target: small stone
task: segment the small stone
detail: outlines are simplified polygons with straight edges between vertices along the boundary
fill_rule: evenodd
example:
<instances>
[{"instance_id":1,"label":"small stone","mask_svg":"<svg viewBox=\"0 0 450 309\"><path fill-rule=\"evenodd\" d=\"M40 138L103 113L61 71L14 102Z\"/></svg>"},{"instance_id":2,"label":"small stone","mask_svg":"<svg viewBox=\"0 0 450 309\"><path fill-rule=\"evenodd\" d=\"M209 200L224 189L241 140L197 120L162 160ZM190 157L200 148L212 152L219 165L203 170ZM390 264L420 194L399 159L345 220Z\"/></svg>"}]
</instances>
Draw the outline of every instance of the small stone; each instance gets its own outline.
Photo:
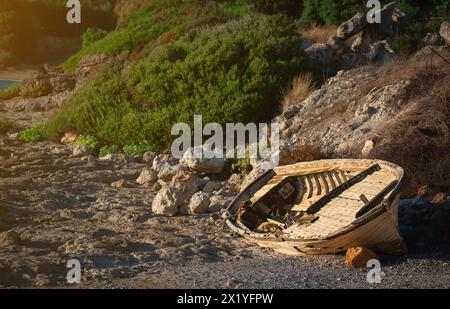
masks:
<instances>
[{"instance_id":1,"label":"small stone","mask_svg":"<svg viewBox=\"0 0 450 309\"><path fill-rule=\"evenodd\" d=\"M63 144L70 145L74 144L78 138L78 134L74 132L68 132L64 134L64 135L61 139L61 143Z\"/></svg>"},{"instance_id":2,"label":"small stone","mask_svg":"<svg viewBox=\"0 0 450 309\"><path fill-rule=\"evenodd\" d=\"M134 161L133 157L130 156L122 153L117 153L119 154L108 154L105 156L99 158L99 161L108 161L113 162L117 164L122 164L129 163Z\"/></svg>"},{"instance_id":3,"label":"small stone","mask_svg":"<svg viewBox=\"0 0 450 309\"><path fill-rule=\"evenodd\" d=\"M143 185L154 182L158 179L158 174L153 169L149 168L144 168L141 173L139 177L136 181L138 184Z\"/></svg>"},{"instance_id":4,"label":"small stone","mask_svg":"<svg viewBox=\"0 0 450 309\"><path fill-rule=\"evenodd\" d=\"M376 253L371 250L367 248L361 247L357 247L355 248L351 248L347 250L346 257L346 263L349 267L354 268L364 268L368 267L367 265L368 261L374 259L378 260L379 258Z\"/></svg>"},{"instance_id":5,"label":"small stone","mask_svg":"<svg viewBox=\"0 0 450 309\"><path fill-rule=\"evenodd\" d=\"M207 213L210 203L210 199L209 194L208 194L204 192L196 192L191 198L189 203L188 208L190 214L200 214Z\"/></svg>"},{"instance_id":6,"label":"small stone","mask_svg":"<svg viewBox=\"0 0 450 309\"><path fill-rule=\"evenodd\" d=\"M224 187L220 181L208 181L203 188L203 192L210 193L220 190L220 189Z\"/></svg>"},{"instance_id":7,"label":"small stone","mask_svg":"<svg viewBox=\"0 0 450 309\"><path fill-rule=\"evenodd\" d=\"M427 33L423 40L424 45L429 46L433 46L440 45L443 41L443 39L436 33Z\"/></svg>"},{"instance_id":8,"label":"small stone","mask_svg":"<svg viewBox=\"0 0 450 309\"><path fill-rule=\"evenodd\" d=\"M153 152L147 152L143 154L142 160L143 162L152 164L157 155L157 153Z\"/></svg>"},{"instance_id":9,"label":"small stone","mask_svg":"<svg viewBox=\"0 0 450 309\"><path fill-rule=\"evenodd\" d=\"M118 188L118 189L123 188L129 187L129 184L125 181L127 180L122 179L121 180L114 182L111 184L111 187Z\"/></svg>"},{"instance_id":10,"label":"small stone","mask_svg":"<svg viewBox=\"0 0 450 309\"><path fill-rule=\"evenodd\" d=\"M89 147L85 146L77 146L73 149L72 156L77 157L83 157L93 155L94 153L93 149Z\"/></svg>"}]
</instances>

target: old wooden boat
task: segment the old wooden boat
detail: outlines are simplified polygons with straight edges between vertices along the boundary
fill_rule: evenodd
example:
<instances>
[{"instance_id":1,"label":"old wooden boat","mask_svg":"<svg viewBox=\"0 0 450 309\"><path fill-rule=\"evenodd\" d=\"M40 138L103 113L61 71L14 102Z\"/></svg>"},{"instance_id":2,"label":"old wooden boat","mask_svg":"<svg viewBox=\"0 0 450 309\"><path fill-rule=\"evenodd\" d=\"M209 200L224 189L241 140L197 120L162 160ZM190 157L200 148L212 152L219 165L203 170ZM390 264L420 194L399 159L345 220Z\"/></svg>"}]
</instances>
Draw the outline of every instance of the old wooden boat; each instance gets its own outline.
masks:
<instances>
[{"instance_id":1,"label":"old wooden boat","mask_svg":"<svg viewBox=\"0 0 450 309\"><path fill-rule=\"evenodd\" d=\"M403 181L404 172L402 168L389 162L377 160L350 160L344 159L306 162L280 167L267 171L239 194L228 207L230 217L227 221L228 226L235 232L264 247L272 248L283 253L296 255L307 254L326 254L343 252L352 247L365 246L381 254L401 255L407 252L398 225L398 208L400 191Z\"/></svg>"}]
</instances>

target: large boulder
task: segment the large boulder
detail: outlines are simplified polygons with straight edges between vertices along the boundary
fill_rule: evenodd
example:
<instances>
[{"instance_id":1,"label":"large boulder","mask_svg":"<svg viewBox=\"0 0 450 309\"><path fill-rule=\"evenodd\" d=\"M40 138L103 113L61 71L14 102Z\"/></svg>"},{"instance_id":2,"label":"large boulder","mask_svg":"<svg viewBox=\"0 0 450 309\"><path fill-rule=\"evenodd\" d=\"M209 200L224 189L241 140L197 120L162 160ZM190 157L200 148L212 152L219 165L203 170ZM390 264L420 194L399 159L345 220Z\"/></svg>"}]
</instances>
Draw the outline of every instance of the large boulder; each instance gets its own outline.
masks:
<instances>
[{"instance_id":1,"label":"large boulder","mask_svg":"<svg viewBox=\"0 0 450 309\"><path fill-rule=\"evenodd\" d=\"M72 75L64 73L62 69L47 66L43 66L37 73L34 78L24 80L21 84L21 95L24 97L40 97L72 90L76 87L76 78Z\"/></svg>"},{"instance_id":2,"label":"large boulder","mask_svg":"<svg viewBox=\"0 0 450 309\"><path fill-rule=\"evenodd\" d=\"M385 41L380 41L370 45L369 50L367 54L367 58L372 62L382 64L386 63L394 57L394 52L391 48L387 41L383 40Z\"/></svg>"},{"instance_id":3,"label":"large boulder","mask_svg":"<svg viewBox=\"0 0 450 309\"><path fill-rule=\"evenodd\" d=\"M368 23L367 21L366 14L365 14L361 12L353 16L352 18L340 25L337 31L337 37L342 38L340 39L346 40L350 38L359 33L365 29Z\"/></svg>"},{"instance_id":4,"label":"large boulder","mask_svg":"<svg viewBox=\"0 0 450 309\"><path fill-rule=\"evenodd\" d=\"M175 175L170 183L163 186L154 199L152 203L152 210L156 215L174 216L180 213L184 214L188 213L187 207L189 201L194 194L199 191L200 183L200 179L194 174L186 172L182 172Z\"/></svg>"},{"instance_id":5,"label":"large boulder","mask_svg":"<svg viewBox=\"0 0 450 309\"><path fill-rule=\"evenodd\" d=\"M224 158L217 158L211 153L205 155L205 151L203 152L204 154L202 158L198 158L197 156L194 156L194 152L191 148L191 150L187 150L180 162L181 165L193 171L201 173L210 174L220 174L223 170L225 166L225 162ZM206 158L211 157L213 158Z\"/></svg>"},{"instance_id":6,"label":"large boulder","mask_svg":"<svg viewBox=\"0 0 450 309\"><path fill-rule=\"evenodd\" d=\"M446 21L442 23L440 30L440 34L441 36L445 41L447 45L450 45L450 22Z\"/></svg>"}]
</instances>

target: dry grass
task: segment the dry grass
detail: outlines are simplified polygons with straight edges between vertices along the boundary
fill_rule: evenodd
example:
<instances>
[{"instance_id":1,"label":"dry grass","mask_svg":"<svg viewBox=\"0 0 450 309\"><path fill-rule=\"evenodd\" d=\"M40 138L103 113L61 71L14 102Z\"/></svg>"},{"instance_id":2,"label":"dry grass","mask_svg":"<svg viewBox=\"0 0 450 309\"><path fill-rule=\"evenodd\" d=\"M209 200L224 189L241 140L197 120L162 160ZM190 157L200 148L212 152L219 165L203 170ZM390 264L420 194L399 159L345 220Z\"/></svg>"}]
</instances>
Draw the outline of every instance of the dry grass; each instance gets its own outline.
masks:
<instances>
[{"instance_id":1,"label":"dry grass","mask_svg":"<svg viewBox=\"0 0 450 309\"><path fill-rule=\"evenodd\" d=\"M302 102L316 89L313 81L313 77L311 73L307 73L301 75L294 78L291 89L285 93L284 97L283 106L285 108L292 105L298 104Z\"/></svg>"},{"instance_id":2,"label":"dry grass","mask_svg":"<svg viewBox=\"0 0 450 309\"><path fill-rule=\"evenodd\" d=\"M311 41L315 43L326 43L330 37L336 34L336 27L332 26L312 26L306 29L300 29L300 32L302 36L302 38Z\"/></svg>"}]
</instances>

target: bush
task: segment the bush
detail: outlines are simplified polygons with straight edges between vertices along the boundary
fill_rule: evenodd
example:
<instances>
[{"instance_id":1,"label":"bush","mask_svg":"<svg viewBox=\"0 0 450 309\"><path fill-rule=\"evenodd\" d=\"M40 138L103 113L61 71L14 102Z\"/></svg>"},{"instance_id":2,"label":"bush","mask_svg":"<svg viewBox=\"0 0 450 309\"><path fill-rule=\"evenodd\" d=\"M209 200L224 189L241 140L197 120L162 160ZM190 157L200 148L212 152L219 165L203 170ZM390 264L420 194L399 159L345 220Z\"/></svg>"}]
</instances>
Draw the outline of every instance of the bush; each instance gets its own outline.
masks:
<instances>
[{"instance_id":1,"label":"bush","mask_svg":"<svg viewBox=\"0 0 450 309\"><path fill-rule=\"evenodd\" d=\"M44 135L44 127L41 123L35 126L36 127L29 128L23 131L19 137L20 141L30 143L36 142L41 141Z\"/></svg>"},{"instance_id":2,"label":"bush","mask_svg":"<svg viewBox=\"0 0 450 309\"><path fill-rule=\"evenodd\" d=\"M273 111L273 105L280 97L280 89L285 86L294 75L302 71L304 58L298 48L299 34L290 22L280 16L248 17L240 21L235 21L186 36L183 40L172 44L166 49L138 63L130 72L129 86L137 90L137 96L144 98L144 106L153 113L154 120L145 124L150 136L160 136L162 132L169 132L173 124L179 122L192 123L194 114L202 114L204 122L218 122L222 124L230 122L248 122L267 119Z\"/></svg>"},{"instance_id":3,"label":"bush","mask_svg":"<svg viewBox=\"0 0 450 309\"><path fill-rule=\"evenodd\" d=\"M96 149L98 148L99 144L97 140L94 137L90 136L85 136L81 135L83 136L79 136L75 143L76 146L84 146L95 150Z\"/></svg>"},{"instance_id":4,"label":"bush","mask_svg":"<svg viewBox=\"0 0 450 309\"><path fill-rule=\"evenodd\" d=\"M295 17L300 17L302 13L303 9L303 0L279 0L275 1L271 0L246 0L251 4L252 4L257 11L268 14L279 14L279 13Z\"/></svg>"},{"instance_id":5,"label":"bush","mask_svg":"<svg viewBox=\"0 0 450 309\"><path fill-rule=\"evenodd\" d=\"M249 156L244 159L242 159L234 160L234 161L231 165L231 171L232 173L243 174L247 174L251 172L252 168L250 157Z\"/></svg>"},{"instance_id":6,"label":"bush","mask_svg":"<svg viewBox=\"0 0 450 309\"><path fill-rule=\"evenodd\" d=\"M99 153L99 157L103 157L110 154L118 153L119 151L119 147L114 145L112 146L105 146L101 147Z\"/></svg>"},{"instance_id":7,"label":"bush","mask_svg":"<svg viewBox=\"0 0 450 309\"><path fill-rule=\"evenodd\" d=\"M71 57L63 64L63 68L67 70L74 69L82 58L87 55L101 53L109 55L114 55L126 50L136 51L146 48L150 50L159 45L164 45L179 38L185 31L210 24L214 24L226 20L226 15L212 2L208 2L207 6L203 1L193 0L188 0L181 2L177 0L153 0L144 8L128 16L124 26L116 30L109 33L103 38L85 46L77 53Z\"/></svg>"},{"instance_id":8,"label":"bush","mask_svg":"<svg viewBox=\"0 0 450 309\"><path fill-rule=\"evenodd\" d=\"M14 84L4 89L0 89L0 101L5 100L7 100L20 95L20 88L19 84Z\"/></svg>"},{"instance_id":9,"label":"bush","mask_svg":"<svg viewBox=\"0 0 450 309\"><path fill-rule=\"evenodd\" d=\"M309 24L321 24L338 25L347 20L360 11L365 11L367 1L357 0L343 0L339 1L331 0L305 0L304 9L302 16L302 22Z\"/></svg>"},{"instance_id":10,"label":"bush","mask_svg":"<svg viewBox=\"0 0 450 309\"><path fill-rule=\"evenodd\" d=\"M279 16L258 16L190 32L178 41L156 50L130 70L129 79L126 85L121 80L122 65L118 63L96 78L88 82L74 97L69 105L52 118L47 128L50 135L57 135L71 129L94 136L99 140L116 145L145 145L145 150L157 151L169 145L172 140L171 131L173 124L183 122L191 124L195 114L202 114L205 122L218 122L222 124L230 122L251 122L270 118L281 95L281 91L294 77L302 72L304 59L299 49L300 36L290 21Z\"/></svg>"},{"instance_id":11,"label":"bush","mask_svg":"<svg viewBox=\"0 0 450 309\"><path fill-rule=\"evenodd\" d=\"M151 145L146 145L142 144L140 145L125 145L123 148L123 152L129 155L142 155L152 149Z\"/></svg>"},{"instance_id":12,"label":"bush","mask_svg":"<svg viewBox=\"0 0 450 309\"><path fill-rule=\"evenodd\" d=\"M84 48L99 40L103 38L108 34L105 30L99 28L91 27L93 28L89 28L83 33L82 38L82 45Z\"/></svg>"}]
</instances>

